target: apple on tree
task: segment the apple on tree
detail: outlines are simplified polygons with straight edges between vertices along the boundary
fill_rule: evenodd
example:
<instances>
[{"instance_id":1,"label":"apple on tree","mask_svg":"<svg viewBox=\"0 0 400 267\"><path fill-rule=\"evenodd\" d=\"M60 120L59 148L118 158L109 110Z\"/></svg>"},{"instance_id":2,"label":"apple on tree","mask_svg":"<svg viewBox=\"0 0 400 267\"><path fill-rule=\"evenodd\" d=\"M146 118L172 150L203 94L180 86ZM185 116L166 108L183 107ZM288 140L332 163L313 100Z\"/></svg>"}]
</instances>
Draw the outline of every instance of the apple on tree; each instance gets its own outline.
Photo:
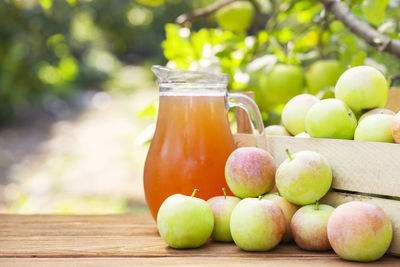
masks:
<instances>
[{"instance_id":1,"label":"apple on tree","mask_svg":"<svg viewBox=\"0 0 400 267\"><path fill-rule=\"evenodd\" d=\"M167 244L173 248L181 249L186 248L196 248L202 246L208 239L212 233L214 225L214 220L213 213L207 202L194 196L198 190L196 188L191 196L187 196L180 194L174 194L167 198L161 205L157 215L157 224L160 235L165 240Z\"/></svg>"},{"instance_id":2,"label":"apple on tree","mask_svg":"<svg viewBox=\"0 0 400 267\"><path fill-rule=\"evenodd\" d=\"M307 87L309 93L315 95L325 88L328 87L335 86L337 81L340 76L342 72L339 62L336 60L319 60L312 64L306 72L305 76Z\"/></svg>"},{"instance_id":3,"label":"apple on tree","mask_svg":"<svg viewBox=\"0 0 400 267\"><path fill-rule=\"evenodd\" d=\"M216 15L216 20L219 26L224 29L235 32L240 33L246 31L251 25L254 14L254 7L250 2L246 1L238 1L227 5L217 10Z\"/></svg>"},{"instance_id":4,"label":"apple on tree","mask_svg":"<svg viewBox=\"0 0 400 267\"><path fill-rule=\"evenodd\" d=\"M303 151L295 153L292 156L287 149L286 151L288 154L289 158L282 162L278 168L276 174L276 185L280 194L289 201L298 205L306 205L314 203L324 196L328 191L332 182L332 171L326 159L318 153L311 151Z\"/></svg>"},{"instance_id":5,"label":"apple on tree","mask_svg":"<svg viewBox=\"0 0 400 267\"><path fill-rule=\"evenodd\" d=\"M224 196L218 196L211 198L207 201L213 213L214 217L214 226L213 231L211 237L214 241L227 242L231 242L233 241L230 230L230 222L231 214L235 206L240 202L239 198L231 196L226 196L225 187L223 190Z\"/></svg>"},{"instance_id":6,"label":"apple on tree","mask_svg":"<svg viewBox=\"0 0 400 267\"><path fill-rule=\"evenodd\" d=\"M275 247L281 240L285 232L285 218L280 208L271 201L260 198L248 198L241 200L233 210L231 215L230 228L233 240L238 247L246 251L267 251Z\"/></svg>"}]
</instances>

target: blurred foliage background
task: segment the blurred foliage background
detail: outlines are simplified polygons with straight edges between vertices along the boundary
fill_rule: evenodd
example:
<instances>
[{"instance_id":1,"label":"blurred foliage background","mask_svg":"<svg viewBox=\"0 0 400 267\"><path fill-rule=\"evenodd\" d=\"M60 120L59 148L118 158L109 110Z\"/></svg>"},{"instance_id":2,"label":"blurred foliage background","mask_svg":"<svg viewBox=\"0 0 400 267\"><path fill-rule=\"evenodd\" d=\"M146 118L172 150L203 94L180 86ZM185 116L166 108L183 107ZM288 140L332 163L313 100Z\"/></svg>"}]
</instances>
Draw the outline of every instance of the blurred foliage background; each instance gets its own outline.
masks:
<instances>
[{"instance_id":1,"label":"blurred foliage background","mask_svg":"<svg viewBox=\"0 0 400 267\"><path fill-rule=\"evenodd\" d=\"M263 0L241 1L241 7L222 10L184 22L179 25L174 22L181 14L208 7L216 2L209 0L185 1L173 0L5 0L0 3L0 211L23 213L48 212L73 213L120 212L132 210L145 210L141 180L144 161L147 149L146 142L151 138L157 109L157 89L149 69L154 64L183 69L217 71L230 74L229 91L254 90L266 125L279 123L279 115L285 102L295 95L307 91L322 97L329 97L337 78L347 67L366 64L378 68L389 80L400 72L400 60L392 55L378 52L352 33L316 0ZM400 0L344 0L353 13L360 19L394 39L400 39ZM400 85L399 80L393 80L393 86Z\"/></svg>"}]
</instances>

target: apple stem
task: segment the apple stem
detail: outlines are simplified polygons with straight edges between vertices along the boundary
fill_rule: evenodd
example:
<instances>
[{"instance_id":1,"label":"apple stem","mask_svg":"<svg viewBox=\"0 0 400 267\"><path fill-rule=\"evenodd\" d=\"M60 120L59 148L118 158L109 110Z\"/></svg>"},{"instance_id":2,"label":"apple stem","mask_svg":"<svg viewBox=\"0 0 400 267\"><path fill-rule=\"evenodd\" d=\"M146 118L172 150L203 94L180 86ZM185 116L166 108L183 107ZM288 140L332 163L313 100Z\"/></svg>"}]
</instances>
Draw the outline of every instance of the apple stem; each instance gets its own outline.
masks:
<instances>
[{"instance_id":1,"label":"apple stem","mask_svg":"<svg viewBox=\"0 0 400 267\"><path fill-rule=\"evenodd\" d=\"M263 196L261 195L257 198L260 200L261 200Z\"/></svg>"},{"instance_id":2,"label":"apple stem","mask_svg":"<svg viewBox=\"0 0 400 267\"><path fill-rule=\"evenodd\" d=\"M224 199L226 199L226 191L224 187L223 186L222 190L224 194Z\"/></svg>"},{"instance_id":3,"label":"apple stem","mask_svg":"<svg viewBox=\"0 0 400 267\"><path fill-rule=\"evenodd\" d=\"M293 159L289 151L289 149L286 149L286 153L287 153L290 160L294 160Z\"/></svg>"},{"instance_id":4,"label":"apple stem","mask_svg":"<svg viewBox=\"0 0 400 267\"><path fill-rule=\"evenodd\" d=\"M199 190L198 189L194 189L194 190L191 196L193 198L195 195Z\"/></svg>"},{"instance_id":5,"label":"apple stem","mask_svg":"<svg viewBox=\"0 0 400 267\"><path fill-rule=\"evenodd\" d=\"M316 200L315 207L316 205L315 210L319 210L319 202L317 201Z\"/></svg>"}]
</instances>

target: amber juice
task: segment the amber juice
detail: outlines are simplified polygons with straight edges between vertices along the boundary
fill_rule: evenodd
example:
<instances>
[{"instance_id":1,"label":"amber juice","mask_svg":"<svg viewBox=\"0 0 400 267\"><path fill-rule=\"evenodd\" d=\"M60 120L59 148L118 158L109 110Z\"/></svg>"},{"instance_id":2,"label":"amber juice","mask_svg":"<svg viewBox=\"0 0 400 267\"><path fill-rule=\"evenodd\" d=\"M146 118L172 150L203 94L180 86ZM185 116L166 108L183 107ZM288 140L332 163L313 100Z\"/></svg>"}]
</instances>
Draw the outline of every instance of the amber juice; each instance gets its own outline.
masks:
<instances>
[{"instance_id":1,"label":"amber juice","mask_svg":"<svg viewBox=\"0 0 400 267\"><path fill-rule=\"evenodd\" d=\"M181 93L164 92L160 93L159 112L156 131L147 156L144 172L144 185L146 201L155 220L159 207L168 196L178 193L186 195L190 195L195 188L200 190L195 196L206 200L214 196L222 194L221 188L225 187L228 191L224 175L225 162L232 151L236 148L230 128L225 103L225 97L223 92L205 92Z\"/></svg>"}]
</instances>

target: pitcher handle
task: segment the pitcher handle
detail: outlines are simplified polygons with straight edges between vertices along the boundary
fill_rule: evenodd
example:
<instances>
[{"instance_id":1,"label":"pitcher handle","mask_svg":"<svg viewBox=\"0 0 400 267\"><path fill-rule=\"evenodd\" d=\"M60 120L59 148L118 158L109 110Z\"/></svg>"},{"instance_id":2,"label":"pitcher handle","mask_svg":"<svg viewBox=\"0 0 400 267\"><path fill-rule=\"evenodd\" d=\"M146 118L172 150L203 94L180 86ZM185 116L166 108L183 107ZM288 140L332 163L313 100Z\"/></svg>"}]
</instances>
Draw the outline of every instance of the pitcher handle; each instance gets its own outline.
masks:
<instances>
[{"instance_id":1,"label":"pitcher handle","mask_svg":"<svg viewBox=\"0 0 400 267\"><path fill-rule=\"evenodd\" d=\"M251 98L243 94L239 93L227 93L227 103L228 109L229 109L233 107L238 107L246 111L247 114L253 127L259 134L263 134L264 128L264 127L262 119L261 114L257 105Z\"/></svg>"}]
</instances>

